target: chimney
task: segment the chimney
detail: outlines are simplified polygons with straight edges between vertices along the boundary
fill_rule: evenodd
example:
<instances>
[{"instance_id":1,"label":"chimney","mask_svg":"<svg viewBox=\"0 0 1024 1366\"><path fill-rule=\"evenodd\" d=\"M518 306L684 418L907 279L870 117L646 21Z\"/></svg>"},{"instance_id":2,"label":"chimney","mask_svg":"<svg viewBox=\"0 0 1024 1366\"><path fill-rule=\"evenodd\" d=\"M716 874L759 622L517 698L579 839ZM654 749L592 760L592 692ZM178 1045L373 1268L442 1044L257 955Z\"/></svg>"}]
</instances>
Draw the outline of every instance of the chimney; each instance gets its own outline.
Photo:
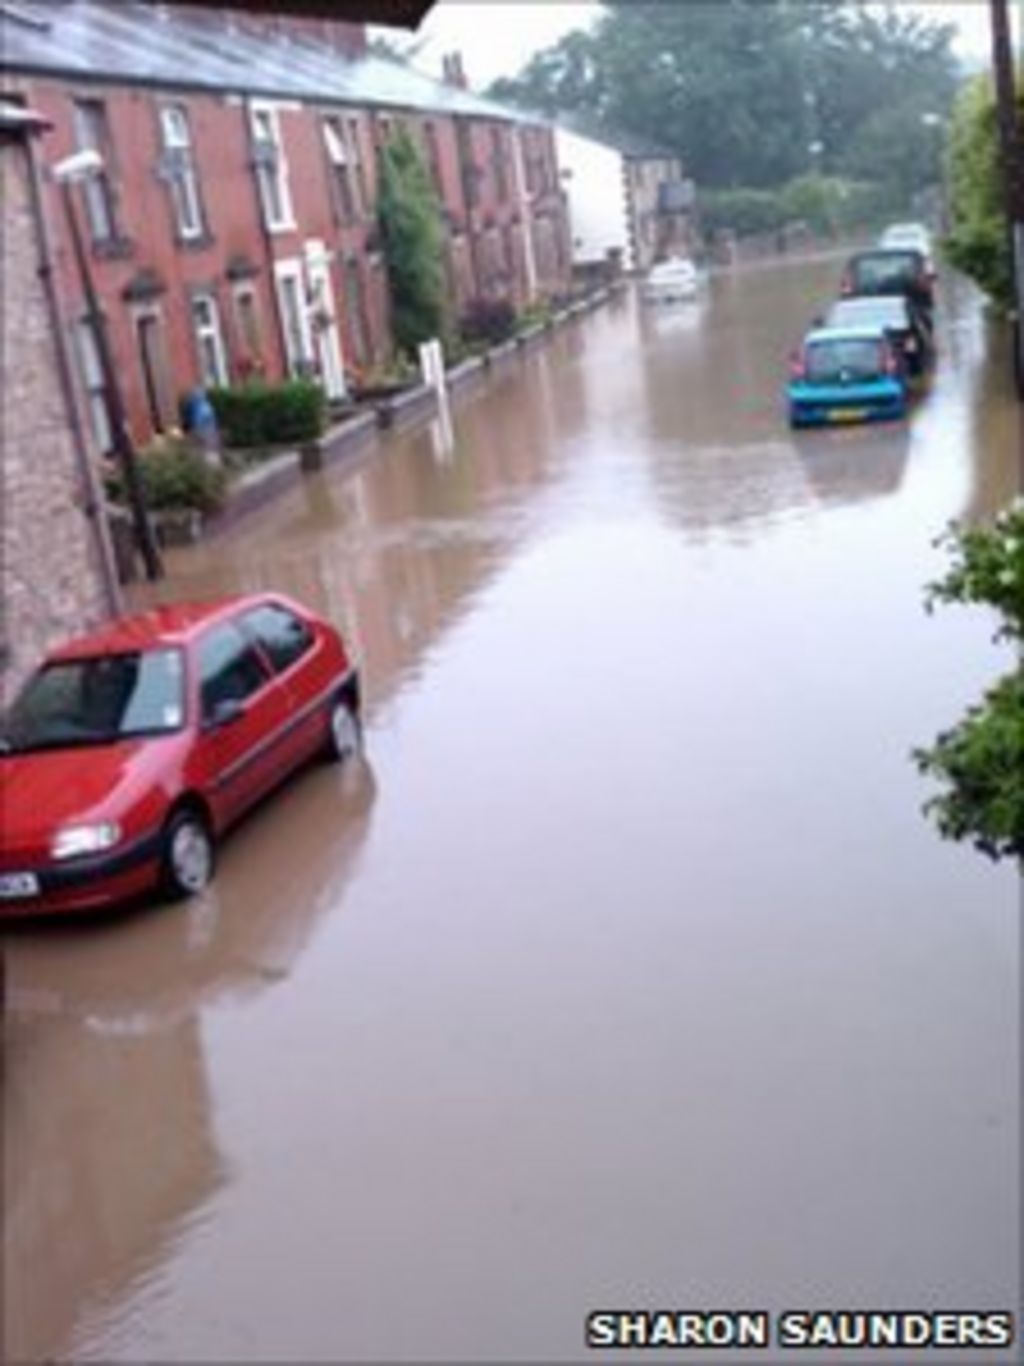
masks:
<instances>
[{"instance_id":1,"label":"chimney","mask_svg":"<svg viewBox=\"0 0 1024 1366\"><path fill-rule=\"evenodd\" d=\"M444 83L456 88L464 90L468 87L463 65L462 52L456 51L444 56L442 60L442 78Z\"/></svg>"}]
</instances>

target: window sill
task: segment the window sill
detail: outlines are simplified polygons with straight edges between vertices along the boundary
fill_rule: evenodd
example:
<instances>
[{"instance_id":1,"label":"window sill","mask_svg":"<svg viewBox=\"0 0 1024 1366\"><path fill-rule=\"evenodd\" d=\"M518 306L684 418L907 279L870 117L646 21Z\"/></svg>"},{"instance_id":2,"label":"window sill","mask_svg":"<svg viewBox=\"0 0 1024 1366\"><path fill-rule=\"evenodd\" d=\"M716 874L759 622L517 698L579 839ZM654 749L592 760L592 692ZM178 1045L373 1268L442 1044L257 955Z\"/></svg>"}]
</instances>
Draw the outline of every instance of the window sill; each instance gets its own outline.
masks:
<instances>
[{"instance_id":1,"label":"window sill","mask_svg":"<svg viewBox=\"0 0 1024 1366\"><path fill-rule=\"evenodd\" d=\"M177 234L175 240L177 249L188 252L198 252L207 250L216 245L216 239L214 235L205 230L198 234L188 236Z\"/></svg>"},{"instance_id":2,"label":"window sill","mask_svg":"<svg viewBox=\"0 0 1024 1366\"><path fill-rule=\"evenodd\" d=\"M289 233L294 233L298 231L297 225L294 220L291 221L283 221L266 225L267 232L272 235L283 235Z\"/></svg>"},{"instance_id":3,"label":"window sill","mask_svg":"<svg viewBox=\"0 0 1024 1366\"><path fill-rule=\"evenodd\" d=\"M92 253L95 258L101 260L125 260L131 258L135 252L134 244L131 239L123 237L106 238L92 241Z\"/></svg>"}]
</instances>

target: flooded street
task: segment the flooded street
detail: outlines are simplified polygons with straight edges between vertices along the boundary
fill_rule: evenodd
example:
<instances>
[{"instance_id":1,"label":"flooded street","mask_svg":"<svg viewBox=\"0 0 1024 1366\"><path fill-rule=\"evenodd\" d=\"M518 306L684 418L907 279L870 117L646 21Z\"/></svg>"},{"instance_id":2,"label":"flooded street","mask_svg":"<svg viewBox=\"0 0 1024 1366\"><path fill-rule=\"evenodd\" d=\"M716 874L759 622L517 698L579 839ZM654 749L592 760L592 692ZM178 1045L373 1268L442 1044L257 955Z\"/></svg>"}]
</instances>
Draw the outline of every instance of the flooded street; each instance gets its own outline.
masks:
<instances>
[{"instance_id":1,"label":"flooded street","mask_svg":"<svg viewBox=\"0 0 1024 1366\"><path fill-rule=\"evenodd\" d=\"M590 1310L647 1307L1017 1309L1019 1294L1020 929L1016 872L940 840L919 809L927 794L908 753L955 720L1007 663L987 614L952 608L927 616L921 590L946 562L931 540L951 518L991 513L1018 489L1018 415L972 291L947 281L939 310L940 374L908 425L790 436L778 400L788 349L835 288L838 261L720 275L703 304L644 311L627 295L501 369L454 408L452 448L435 425L391 437L357 463L311 479L225 536L175 555L159 595L177 598L267 587L288 591L347 628L361 653L368 699L367 764L352 771L307 770L225 841L214 886L202 899L96 923L5 933L5 1334L9 1359L214 1361L579 1359Z\"/></svg>"}]
</instances>

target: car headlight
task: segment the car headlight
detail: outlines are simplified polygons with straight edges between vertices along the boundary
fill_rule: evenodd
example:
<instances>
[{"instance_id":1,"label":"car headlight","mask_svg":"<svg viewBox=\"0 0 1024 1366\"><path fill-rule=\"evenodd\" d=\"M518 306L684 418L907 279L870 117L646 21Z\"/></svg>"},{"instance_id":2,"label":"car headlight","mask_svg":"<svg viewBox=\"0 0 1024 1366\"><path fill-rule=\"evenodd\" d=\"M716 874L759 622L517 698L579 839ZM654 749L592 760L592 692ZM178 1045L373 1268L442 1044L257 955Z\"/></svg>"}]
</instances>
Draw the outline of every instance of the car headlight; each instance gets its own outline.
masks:
<instances>
[{"instance_id":1,"label":"car headlight","mask_svg":"<svg viewBox=\"0 0 1024 1366\"><path fill-rule=\"evenodd\" d=\"M120 826L113 821L94 824L67 827L57 832L51 844L51 855L54 860L63 860L82 855L98 853L107 850L117 843L121 836Z\"/></svg>"}]
</instances>

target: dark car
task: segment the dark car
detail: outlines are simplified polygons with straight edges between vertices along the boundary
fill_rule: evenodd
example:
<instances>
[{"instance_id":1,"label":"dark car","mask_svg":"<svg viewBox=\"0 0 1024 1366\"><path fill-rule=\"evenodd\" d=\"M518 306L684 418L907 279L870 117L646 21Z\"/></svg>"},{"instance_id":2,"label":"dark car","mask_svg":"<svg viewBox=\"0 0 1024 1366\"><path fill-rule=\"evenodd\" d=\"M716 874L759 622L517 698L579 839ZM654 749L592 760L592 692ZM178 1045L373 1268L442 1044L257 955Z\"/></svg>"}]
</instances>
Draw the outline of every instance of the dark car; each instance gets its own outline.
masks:
<instances>
[{"instance_id":1,"label":"dark car","mask_svg":"<svg viewBox=\"0 0 1024 1366\"><path fill-rule=\"evenodd\" d=\"M829 327L879 326L884 329L900 359L908 376L918 378L926 373L933 360L934 348L931 326L922 311L915 308L908 296L897 294L845 298L834 303L825 317L825 324Z\"/></svg>"},{"instance_id":2,"label":"dark car","mask_svg":"<svg viewBox=\"0 0 1024 1366\"><path fill-rule=\"evenodd\" d=\"M909 298L915 306L930 315L934 306L933 283L926 259L920 250L908 248L883 249L879 248L857 253L848 260L841 279L840 293L845 297L901 294Z\"/></svg>"}]
</instances>

